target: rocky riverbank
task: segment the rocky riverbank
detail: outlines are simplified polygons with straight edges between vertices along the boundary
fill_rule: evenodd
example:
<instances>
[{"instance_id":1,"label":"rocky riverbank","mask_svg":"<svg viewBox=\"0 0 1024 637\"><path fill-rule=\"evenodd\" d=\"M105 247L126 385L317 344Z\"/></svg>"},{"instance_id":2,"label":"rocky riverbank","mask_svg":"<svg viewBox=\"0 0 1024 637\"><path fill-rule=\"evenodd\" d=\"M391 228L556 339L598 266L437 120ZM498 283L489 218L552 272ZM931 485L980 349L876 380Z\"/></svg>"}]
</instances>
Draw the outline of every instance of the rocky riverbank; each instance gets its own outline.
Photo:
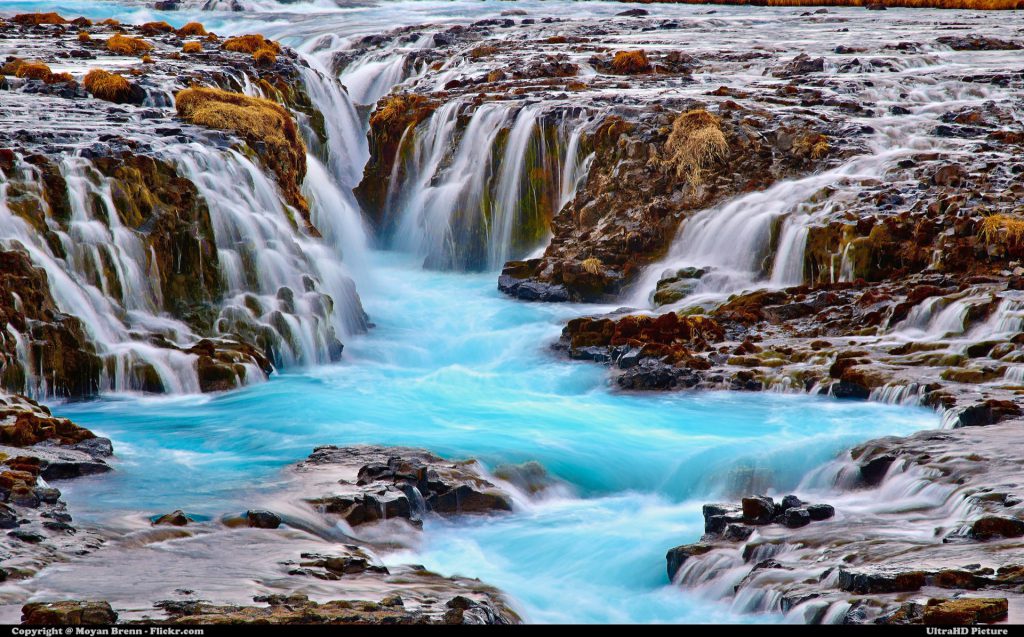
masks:
<instances>
[{"instance_id":1,"label":"rocky riverbank","mask_svg":"<svg viewBox=\"0 0 1024 637\"><path fill-rule=\"evenodd\" d=\"M1005 620L1020 621L1023 565L1019 559L1024 526L1014 450L1022 441L1020 420L987 427L924 432L903 439L887 438L858 446L832 468L839 492L833 505L808 505L793 495L776 502L762 495L742 499L742 505L712 504L704 506L705 534L699 543L672 548L667 556L669 578L697 591L731 589L727 596L745 600L753 610L776 608L808 622L899 624L975 624ZM871 500L891 501L891 506L864 506Z\"/></svg>"},{"instance_id":2,"label":"rocky riverbank","mask_svg":"<svg viewBox=\"0 0 1024 637\"><path fill-rule=\"evenodd\" d=\"M176 580L171 572L159 586L169 594L168 599L134 600L125 607L118 601L43 601L27 604L22 611L23 624L100 624L140 622L150 624L239 623L416 624L505 624L521 622L499 590L473 579L441 576L416 565L384 566L381 556L416 538L424 516L503 514L512 510L512 496L491 482L474 462L453 462L419 449L392 447L326 447L318 447L308 459L284 472L287 487L269 508L254 508L240 514L229 512L214 520L203 519L182 510L153 516L150 528L108 540L110 548L133 547L142 563L151 558L146 552L147 545L173 539L201 552L205 546L217 546L217 553L238 551L240 546L261 546L264 553L252 575L256 581L231 594L233 600L249 591L274 591L253 595L251 604L207 600L204 582ZM290 553L302 543L312 550Z\"/></svg>"},{"instance_id":3,"label":"rocky riverbank","mask_svg":"<svg viewBox=\"0 0 1024 637\"><path fill-rule=\"evenodd\" d=\"M729 505L705 508L710 525L704 541L669 552L669 576L700 593L730 599L736 610L790 612L808 622L975 623L1019 617L1019 505L1011 460L1024 404L1024 308L1019 176L1021 140L1011 95L1024 80L1018 71L947 72L958 53L1019 50L1019 39L975 31L950 17L932 40L867 35L814 53L786 46L748 48L721 23L670 20L644 10L630 10L613 26L578 20L490 19L436 33L434 47L406 58L408 83L379 101L370 125L371 158L360 193L364 208L375 215L384 234L410 220L388 216L424 205L420 219L448 219L455 229L442 244L422 243L427 267L478 269L493 263L487 227L505 223L500 179L480 199L460 198L461 208L432 207L423 178L439 179L467 150L460 135L490 147L475 157L504 179L516 130L531 120L537 131L520 169L538 180L524 185L512 229L524 247L534 238L532 258L506 262L498 290L523 301L619 303L622 310L569 321L554 349L559 355L609 366L612 384L625 391L712 389L806 392L934 407L951 430L869 443L852 451L835 483L856 507L818 519L825 509L767 502L767 518L750 518ZM990 101L915 103L909 67L927 68L929 86L948 85ZM859 27L823 9L793 19L844 38ZM400 40L417 41L420 28L364 39L366 51ZM866 514L863 498L891 497L905 509ZM436 166L416 160L441 141L457 151ZM575 181L560 201L537 185ZM505 114L492 138L479 133L497 111ZM691 45L701 34L716 41L716 52ZM924 489L942 493L921 503L912 496ZM567 149L552 171L551 148ZM351 56L337 59L339 71L351 63Z\"/></svg>"},{"instance_id":4,"label":"rocky riverbank","mask_svg":"<svg viewBox=\"0 0 1024 637\"><path fill-rule=\"evenodd\" d=\"M0 548L0 581L29 578L49 564L92 552L101 546L103 538L92 531L72 526L73 519L59 488L60 481L110 471L107 460L113 453L111 442L63 418L54 417L47 408L25 397L16 395L0 395L0 528L6 537Z\"/></svg>"}]
</instances>

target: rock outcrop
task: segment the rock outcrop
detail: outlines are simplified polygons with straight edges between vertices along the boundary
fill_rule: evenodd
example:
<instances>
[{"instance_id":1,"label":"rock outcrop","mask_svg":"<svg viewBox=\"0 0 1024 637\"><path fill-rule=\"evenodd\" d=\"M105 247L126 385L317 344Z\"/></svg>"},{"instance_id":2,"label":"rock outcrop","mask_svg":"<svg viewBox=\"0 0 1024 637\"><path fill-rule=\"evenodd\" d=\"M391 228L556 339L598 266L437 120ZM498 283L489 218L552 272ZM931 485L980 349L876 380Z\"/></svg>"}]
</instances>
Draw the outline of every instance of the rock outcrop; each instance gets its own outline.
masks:
<instances>
[{"instance_id":1,"label":"rock outcrop","mask_svg":"<svg viewBox=\"0 0 1024 637\"><path fill-rule=\"evenodd\" d=\"M450 462L420 449L366 446L340 447L326 446L317 448L311 456L297 467L297 472L328 472L339 477L334 492L327 495L306 499L310 504L327 513L337 515L352 527L378 521L402 519L418 526L422 523L422 515L429 513L446 515L506 512L512 510L512 498L485 478L474 461Z\"/></svg>"},{"instance_id":2,"label":"rock outcrop","mask_svg":"<svg viewBox=\"0 0 1024 637\"><path fill-rule=\"evenodd\" d=\"M40 397L87 398L109 389L162 392L227 390L258 379L297 360L337 360L343 351L336 325L357 332L367 326L351 281L326 285L308 264L295 265L295 280L268 293L261 281L258 251L282 250L281 263L308 261L300 242L320 240L303 191L307 150L324 162L330 158L324 119L309 96L305 74L316 75L295 53L256 35L247 40L218 38L197 23L183 29L56 18L50 21L0 21L0 37L18 42L18 54L0 64L0 83L7 115L0 129L0 196L5 214L0 255L0 319L9 326L0 339L0 387ZM293 228L274 228L268 217L259 231L225 218L224 195L215 193L218 179L238 181L250 156L271 178L268 188L259 184L245 214L285 215ZM257 40L262 44L254 51L238 44ZM68 71L56 74L48 69L59 62ZM316 351L302 351L304 341L315 343ZM317 332L300 336L294 326Z\"/></svg>"}]
</instances>

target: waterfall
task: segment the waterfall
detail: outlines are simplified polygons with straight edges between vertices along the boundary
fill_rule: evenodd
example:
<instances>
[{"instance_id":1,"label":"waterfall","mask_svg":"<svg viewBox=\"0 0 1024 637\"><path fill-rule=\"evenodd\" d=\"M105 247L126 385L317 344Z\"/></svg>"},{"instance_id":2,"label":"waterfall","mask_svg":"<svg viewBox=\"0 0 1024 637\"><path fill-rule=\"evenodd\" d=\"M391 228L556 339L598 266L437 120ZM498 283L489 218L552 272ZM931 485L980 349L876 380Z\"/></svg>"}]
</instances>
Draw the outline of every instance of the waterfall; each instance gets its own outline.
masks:
<instances>
[{"instance_id":1,"label":"waterfall","mask_svg":"<svg viewBox=\"0 0 1024 637\"><path fill-rule=\"evenodd\" d=\"M391 240L396 247L424 258L427 267L465 270L496 269L510 258L526 254L540 243L559 198L568 186L561 182L565 160L560 149L566 145L561 136L572 136L575 125L554 126L554 141L540 106L500 102L487 102L475 108L464 127L461 123L469 102L453 100L444 104L415 131L408 132L402 146L413 146L404 171L395 165L385 213L394 228ZM571 178L578 181L577 167L567 171ZM408 176L397 184L401 174Z\"/></svg>"},{"instance_id":2,"label":"waterfall","mask_svg":"<svg viewBox=\"0 0 1024 637\"><path fill-rule=\"evenodd\" d=\"M341 351L338 337L362 331L365 323L353 283L337 255L325 244L296 230L274 184L261 168L236 151L216 151L197 142L166 148L166 153L179 167L181 173L195 184L209 205L227 296L216 327L223 333L255 331L273 336L271 348L278 363L285 365L306 365L336 360Z\"/></svg>"},{"instance_id":3,"label":"waterfall","mask_svg":"<svg viewBox=\"0 0 1024 637\"><path fill-rule=\"evenodd\" d=\"M682 302L691 305L718 302L733 293L759 286L782 288L804 283L804 254L809 228L838 209L853 195L852 187L862 179L877 177L899 152L889 151L884 153L861 156L837 168L793 180L782 181L764 190L741 195L720 205L698 212L684 222L665 259L647 268L635 286L633 304L650 305L657 283L665 273L686 267L709 268L709 272L699 279L693 293ZM845 186L822 203L817 196L824 188Z\"/></svg>"},{"instance_id":4,"label":"waterfall","mask_svg":"<svg viewBox=\"0 0 1024 637\"><path fill-rule=\"evenodd\" d=\"M146 370L154 372L165 391L180 393L199 391L194 355L171 348L157 347L148 342L144 334L159 334L180 347L196 338L186 324L158 313L160 297L156 280L150 274L149 256L136 234L122 226L112 200L110 181L80 156L63 156L58 167L67 184L71 215L64 225L57 220L42 194L42 171L17 157L17 169L24 182L36 188L30 195L45 214L47 231L56 237L56 244L49 244L44 235L12 210L9 195L12 180L0 174L0 242L6 250L25 250L34 265L46 271L50 293L60 311L79 317L88 335L104 363L100 380L100 390L125 391L144 387ZM30 354L22 334L12 334L18 342L18 362L27 375L23 393L39 398L61 393L61 388L51 387L43 380L44 372Z\"/></svg>"}]
</instances>

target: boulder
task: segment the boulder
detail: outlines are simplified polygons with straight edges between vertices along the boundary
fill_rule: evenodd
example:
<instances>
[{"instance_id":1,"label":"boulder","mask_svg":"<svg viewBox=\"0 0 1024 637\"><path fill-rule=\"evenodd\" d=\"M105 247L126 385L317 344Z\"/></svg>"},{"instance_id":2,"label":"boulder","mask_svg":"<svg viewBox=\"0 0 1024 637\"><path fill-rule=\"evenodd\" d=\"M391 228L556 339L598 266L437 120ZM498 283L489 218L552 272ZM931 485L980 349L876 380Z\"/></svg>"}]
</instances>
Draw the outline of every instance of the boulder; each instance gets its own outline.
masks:
<instances>
[{"instance_id":1,"label":"boulder","mask_svg":"<svg viewBox=\"0 0 1024 637\"><path fill-rule=\"evenodd\" d=\"M811 522L811 517L807 509L802 507L797 508L791 508L784 511L783 516L783 524L790 528L796 528L805 526Z\"/></svg>"},{"instance_id":2,"label":"boulder","mask_svg":"<svg viewBox=\"0 0 1024 637\"><path fill-rule=\"evenodd\" d=\"M929 599L924 608L922 620L925 625L972 625L982 623L990 623L1006 619L1008 612L1008 600L1004 598L962 598L958 599Z\"/></svg>"},{"instance_id":3,"label":"boulder","mask_svg":"<svg viewBox=\"0 0 1024 637\"><path fill-rule=\"evenodd\" d=\"M750 496L742 499L742 509L744 522L751 524L761 525L770 523L775 514L775 504L771 497L764 496Z\"/></svg>"},{"instance_id":4,"label":"boulder","mask_svg":"<svg viewBox=\"0 0 1024 637\"><path fill-rule=\"evenodd\" d=\"M812 504L805 507L812 521L819 521L831 518L835 515L835 510L833 506L826 504Z\"/></svg>"},{"instance_id":5,"label":"boulder","mask_svg":"<svg viewBox=\"0 0 1024 637\"><path fill-rule=\"evenodd\" d=\"M250 527L266 529L276 529L281 525L282 521L279 515L272 512L264 510L248 510L245 516Z\"/></svg>"},{"instance_id":6,"label":"boulder","mask_svg":"<svg viewBox=\"0 0 1024 637\"><path fill-rule=\"evenodd\" d=\"M118 616L107 602L77 601L61 601L55 602L26 604L22 609L21 624L30 625L74 626L81 625L107 625L114 624L117 620Z\"/></svg>"},{"instance_id":7,"label":"boulder","mask_svg":"<svg viewBox=\"0 0 1024 637\"><path fill-rule=\"evenodd\" d=\"M1007 538L1015 538L1024 536L1024 520L1012 517L989 515L978 519L971 526L971 534L975 539L985 540L1002 537Z\"/></svg>"},{"instance_id":8,"label":"boulder","mask_svg":"<svg viewBox=\"0 0 1024 637\"><path fill-rule=\"evenodd\" d=\"M712 550L712 546L705 544L692 544L679 546L669 550L666 555L667 565L667 573L670 580L674 580L677 573L682 566L692 557L706 554Z\"/></svg>"},{"instance_id":9,"label":"boulder","mask_svg":"<svg viewBox=\"0 0 1024 637\"><path fill-rule=\"evenodd\" d=\"M155 526L185 526L189 524L192 519L181 510L175 510L173 512L161 515L155 518L151 524Z\"/></svg>"}]
</instances>

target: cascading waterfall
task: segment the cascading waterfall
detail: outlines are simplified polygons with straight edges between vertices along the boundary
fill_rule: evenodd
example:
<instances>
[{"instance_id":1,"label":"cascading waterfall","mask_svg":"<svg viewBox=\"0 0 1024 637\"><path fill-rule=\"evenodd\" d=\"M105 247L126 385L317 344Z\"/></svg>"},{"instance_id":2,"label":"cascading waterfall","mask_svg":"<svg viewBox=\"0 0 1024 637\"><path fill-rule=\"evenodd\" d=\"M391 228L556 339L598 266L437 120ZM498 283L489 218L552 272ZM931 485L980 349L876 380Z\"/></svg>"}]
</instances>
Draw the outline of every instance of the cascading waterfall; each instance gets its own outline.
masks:
<instances>
[{"instance_id":1,"label":"cascading waterfall","mask_svg":"<svg viewBox=\"0 0 1024 637\"><path fill-rule=\"evenodd\" d=\"M513 256L520 256L536 248L547 232L547 223L560 199L579 182L580 163L576 156L580 142L570 143L578 126L567 122L550 128L541 106L489 101L476 108L463 128L461 122L468 103L455 99L442 105L426 122L403 138L402 147L412 146L406 166L394 166L386 208L394 229L392 241L399 248L424 258L427 267L459 270L496 269ZM572 184L563 183L563 175L572 180ZM572 155L560 149L571 146ZM401 173L409 176L398 184Z\"/></svg>"},{"instance_id":2,"label":"cascading waterfall","mask_svg":"<svg viewBox=\"0 0 1024 637\"><path fill-rule=\"evenodd\" d=\"M822 202L816 200L816 194L828 187L845 184L854 184L863 179L875 178L883 172L886 165L900 155L899 150L859 157L837 168L802 178L780 182L764 190L742 195L723 204L697 213L684 222L666 258L647 268L635 287L633 302L639 305L649 305L657 282L667 272L687 267L709 268L709 272L699 279L693 293L679 303L688 305L698 305L719 302L730 294L760 286L783 287L802 284L804 280L804 253L809 227L842 206L851 193L842 191Z\"/></svg>"},{"instance_id":3,"label":"cascading waterfall","mask_svg":"<svg viewBox=\"0 0 1024 637\"><path fill-rule=\"evenodd\" d=\"M71 216L66 225L57 220L42 194L42 176L38 169L19 160L19 168L27 183L36 184L39 189L32 194L41 210L45 211L48 231L56 235L62 254L55 253L54 249L34 227L12 211L8 197L10 181L0 176L0 226L3 230L2 243L6 249L25 249L34 264L46 271L51 294L60 310L79 317L104 362L99 390L123 391L141 388L144 384L143 375L147 369L156 374L165 391L179 393L198 392L194 355L173 349L156 347L137 335L141 332L160 334L178 345L194 338L186 324L158 314L160 295L151 273L148 254L134 233L122 226L113 203L108 179L91 167L88 160L77 156L64 156L58 166L68 186ZM38 362L32 360L27 347L19 347L19 363L27 373L24 394L44 398L62 390L45 384Z\"/></svg>"},{"instance_id":4,"label":"cascading waterfall","mask_svg":"<svg viewBox=\"0 0 1024 637\"><path fill-rule=\"evenodd\" d=\"M306 365L336 360L340 353L338 337L362 331L366 325L353 283L334 251L319 241L296 231L275 186L260 168L236 151L212 151L198 142L166 148L168 158L176 162L184 176L194 182L209 205L227 297L216 327L225 334L240 331L270 334L270 339L261 339L281 365Z\"/></svg>"}]
</instances>

